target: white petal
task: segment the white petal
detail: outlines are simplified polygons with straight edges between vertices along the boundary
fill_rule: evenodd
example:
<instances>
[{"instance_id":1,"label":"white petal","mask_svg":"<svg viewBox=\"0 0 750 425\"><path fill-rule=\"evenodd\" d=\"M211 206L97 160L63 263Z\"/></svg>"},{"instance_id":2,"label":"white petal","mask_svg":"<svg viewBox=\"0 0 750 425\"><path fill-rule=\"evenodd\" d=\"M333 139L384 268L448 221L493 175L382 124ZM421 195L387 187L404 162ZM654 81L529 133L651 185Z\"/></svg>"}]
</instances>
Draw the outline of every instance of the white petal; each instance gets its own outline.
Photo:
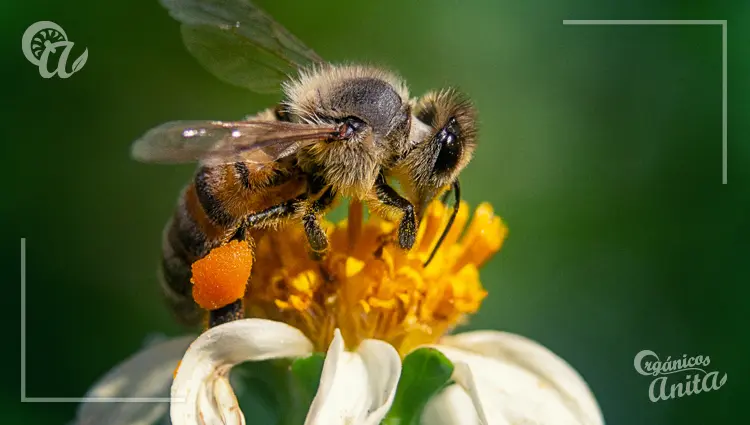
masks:
<instances>
[{"instance_id":1,"label":"white petal","mask_svg":"<svg viewBox=\"0 0 750 425\"><path fill-rule=\"evenodd\" d=\"M479 419L473 400L464 389L458 385L451 385L432 398L430 400L425 408L421 418L421 423L427 425L444 425L479 424Z\"/></svg>"},{"instance_id":2,"label":"white petal","mask_svg":"<svg viewBox=\"0 0 750 425\"><path fill-rule=\"evenodd\" d=\"M564 361L547 349L528 339L508 333L489 331L480 331L444 338L442 346L436 346L457 365L453 378L467 391L469 396L479 405L477 410L486 414L488 425L507 424L525 421L542 424L604 424L603 418L594 398L582 378ZM452 391L451 395L442 395L442 403L457 403L456 406L465 406L465 398ZM461 424L478 424L479 420L455 422ZM431 401L426 410L437 409ZM458 367L458 363L464 363L467 367ZM425 416L435 414L426 411Z\"/></svg>"},{"instance_id":3,"label":"white petal","mask_svg":"<svg viewBox=\"0 0 750 425\"><path fill-rule=\"evenodd\" d=\"M478 423L482 425L488 425L489 423L485 409L480 398L478 385L470 368L466 363L459 361L454 361L454 372L452 377L455 381L468 395L475 409Z\"/></svg>"},{"instance_id":4,"label":"white petal","mask_svg":"<svg viewBox=\"0 0 750 425\"><path fill-rule=\"evenodd\" d=\"M89 398L137 398L142 399L155 398L168 399L174 370L194 337L186 336L149 344L146 348L132 356L117 366L100 379L85 396ZM168 402L84 402L79 408L74 425L98 425L102 424L115 425L150 425L166 414L169 406Z\"/></svg>"},{"instance_id":5,"label":"white petal","mask_svg":"<svg viewBox=\"0 0 750 425\"><path fill-rule=\"evenodd\" d=\"M298 357L309 355L312 351L312 344L299 330L281 322L259 319L243 319L217 326L206 331L191 344L180 365L172 387L172 398L181 400L173 400L170 412L172 423L182 425L244 424L244 419L228 379L229 372L234 365L248 361L259 361L277 358Z\"/></svg>"},{"instance_id":6,"label":"white petal","mask_svg":"<svg viewBox=\"0 0 750 425\"><path fill-rule=\"evenodd\" d=\"M594 396L582 377L566 362L547 348L525 337L511 333L494 331L474 331L447 337L443 343L517 365L538 377L543 385L548 385L556 390L565 404L575 413L582 424L604 424L601 412Z\"/></svg>"},{"instance_id":7,"label":"white petal","mask_svg":"<svg viewBox=\"0 0 750 425\"><path fill-rule=\"evenodd\" d=\"M375 425L380 423L392 405L401 372L401 361L397 352L390 344L376 340L364 340L355 353L344 351L344 341L337 329L326 356L318 391L312 404L304 425L336 425L340 424Z\"/></svg>"}]
</instances>

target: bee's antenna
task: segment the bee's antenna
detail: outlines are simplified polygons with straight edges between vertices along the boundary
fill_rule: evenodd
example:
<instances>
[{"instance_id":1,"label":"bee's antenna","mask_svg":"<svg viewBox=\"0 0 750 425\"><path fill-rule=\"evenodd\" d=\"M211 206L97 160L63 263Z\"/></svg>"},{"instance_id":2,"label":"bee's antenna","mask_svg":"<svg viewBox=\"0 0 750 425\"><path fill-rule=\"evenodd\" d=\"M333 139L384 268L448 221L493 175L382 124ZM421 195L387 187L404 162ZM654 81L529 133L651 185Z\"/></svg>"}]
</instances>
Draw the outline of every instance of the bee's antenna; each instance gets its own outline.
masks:
<instances>
[{"instance_id":1,"label":"bee's antenna","mask_svg":"<svg viewBox=\"0 0 750 425\"><path fill-rule=\"evenodd\" d=\"M450 191L454 192L455 202L454 206L450 217L446 226L438 240L430 255L422 267L427 267L434 257L437 251L443 242L451 228L454 222L459 210L461 197L460 192L460 185L458 180L455 180L452 185ZM447 195L449 194L448 192L443 196L443 201L447 200Z\"/></svg>"},{"instance_id":2,"label":"bee's antenna","mask_svg":"<svg viewBox=\"0 0 750 425\"><path fill-rule=\"evenodd\" d=\"M447 205L448 199L451 194L451 193L453 190L453 186L451 186L451 188L444 193L441 197L441 202L443 205Z\"/></svg>"}]
</instances>

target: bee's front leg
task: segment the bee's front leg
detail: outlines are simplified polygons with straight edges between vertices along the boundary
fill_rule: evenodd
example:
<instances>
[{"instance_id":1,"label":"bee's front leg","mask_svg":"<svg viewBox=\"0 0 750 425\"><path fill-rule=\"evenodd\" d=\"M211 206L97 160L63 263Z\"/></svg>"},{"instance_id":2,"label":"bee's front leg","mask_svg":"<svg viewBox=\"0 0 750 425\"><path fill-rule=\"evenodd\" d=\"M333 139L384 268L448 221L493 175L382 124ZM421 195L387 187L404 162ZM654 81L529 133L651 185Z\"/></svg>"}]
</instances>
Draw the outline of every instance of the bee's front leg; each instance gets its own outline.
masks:
<instances>
[{"instance_id":1,"label":"bee's front leg","mask_svg":"<svg viewBox=\"0 0 750 425\"><path fill-rule=\"evenodd\" d=\"M370 206L381 214L387 217L391 216L389 209L397 209L401 214L398 229L398 240L400 248L408 250L412 248L415 242L417 233L415 209L413 204L408 200L397 193L387 182L383 174L381 174L376 181L374 188L375 198L380 205L373 205L373 201L367 202Z\"/></svg>"}]
</instances>

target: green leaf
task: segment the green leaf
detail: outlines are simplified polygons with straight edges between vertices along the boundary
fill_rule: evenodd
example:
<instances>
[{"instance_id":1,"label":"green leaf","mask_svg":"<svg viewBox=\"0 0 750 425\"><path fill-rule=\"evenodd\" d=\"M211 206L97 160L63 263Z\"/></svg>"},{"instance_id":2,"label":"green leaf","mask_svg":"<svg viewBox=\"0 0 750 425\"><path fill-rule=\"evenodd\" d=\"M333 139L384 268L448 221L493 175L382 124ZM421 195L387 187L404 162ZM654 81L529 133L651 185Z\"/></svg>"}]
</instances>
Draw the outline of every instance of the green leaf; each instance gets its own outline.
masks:
<instances>
[{"instance_id":1,"label":"green leaf","mask_svg":"<svg viewBox=\"0 0 750 425\"><path fill-rule=\"evenodd\" d=\"M421 348L411 353L404 359L402 372L392 408L382 423L384 425L418 425L423 410L429 399L445 387L450 381L454 367L451 361L444 356L440 351L432 348Z\"/></svg>"},{"instance_id":2,"label":"green leaf","mask_svg":"<svg viewBox=\"0 0 750 425\"><path fill-rule=\"evenodd\" d=\"M72 66L71 74L76 72L80 70L85 64L87 60L88 56L88 50L86 49L74 62Z\"/></svg>"}]
</instances>

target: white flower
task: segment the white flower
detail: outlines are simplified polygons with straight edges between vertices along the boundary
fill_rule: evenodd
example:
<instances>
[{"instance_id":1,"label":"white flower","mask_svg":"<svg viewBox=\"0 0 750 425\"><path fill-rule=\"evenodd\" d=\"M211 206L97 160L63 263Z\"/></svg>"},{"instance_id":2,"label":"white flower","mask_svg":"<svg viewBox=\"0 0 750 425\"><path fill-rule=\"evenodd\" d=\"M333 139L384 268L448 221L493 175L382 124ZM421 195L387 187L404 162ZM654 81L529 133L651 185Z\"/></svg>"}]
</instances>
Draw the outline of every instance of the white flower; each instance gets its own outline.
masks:
<instances>
[{"instance_id":1,"label":"white flower","mask_svg":"<svg viewBox=\"0 0 750 425\"><path fill-rule=\"evenodd\" d=\"M507 424L602 425L603 419L595 399L580 376L563 360L533 341L511 334L489 330L441 337L478 310L487 293L479 280L479 267L501 248L508 229L488 204L481 204L470 218L468 205L461 203L455 215L438 201L431 203L419 225L414 247L407 251L387 241L396 229L396 224L373 217L363 222L361 204L350 204L349 220L335 224L326 223L330 241L328 254L318 262L309 258L306 234L301 224L287 226L258 239L254 248L252 275L243 299L248 318L211 328L196 339L184 353L152 353L160 356L173 355L173 362L158 362L160 370L126 370L139 376L159 377L141 391L168 387L172 369L182 357L171 391L170 415L173 425L206 425L245 424L245 419L228 378L230 369L241 362L306 357L316 351L327 351L317 392L306 415L305 425L378 425L392 408L402 370L401 358L423 345L437 349L454 364L450 385L427 401L420 420L426 425L500 425ZM194 277L194 288L215 287L212 255L198 261L203 272ZM99 423L110 425L142 423L145 412L152 418L157 412L152 409L127 411L134 416L121 415ZM229 244L211 253L232 256L240 246ZM91 407L82 406L79 424L96 424L88 420ZM119 396L143 396L122 386ZM443 235L444 222L455 218L451 231ZM408 369L410 380L425 376ZM425 263L438 243L432 262ZM141 360L135 364L149 366Z\"/></svg>"},{"instance_id":2,"label":"white flower","mask_svg":"<svg viewBox=\"0 0 750 425\"><path fill-rule=\"evenodd\" d=\"M454 383L430 400L423 413L422 423L459 425L529 423L603 425L603 419L595 400L583 380L569 365L539 344L519 336L495 331L478 331L443 338L435 347L454 363ZM172 386L170 412L173 425L245 424L245 420L228 380L228 371L237 363L278 358L304 357L311 354L313 345L300 331L284 323L260 319L243 319L209 329L191 344L185 353ZM401 361L397 352L390 344L376 340L364 340L354 352L345 351L342 335L336 331L326 356L318 391L307 415L305 425L378 424L390 409L401 373ZM149 389L167 385L180 356L171 343L163 343L149 348L124 364L118 367L93 389L92 393L101 392L100 386L109 388L108 395L143 397L136 390L147 391L145 387L119 386L120 392L112 391L112 382L118 378L131 380L149 376L164 380L158 384L151 378ZM78 424L145 424L144 418L153 419L156 412L152 409L131 409L114 417L98 412L99 422L93 420L92 406L84 404L79 411ZM161 358L161 362L151 363L147 358ZM136 364L144 368L136 371L132 366ZM102 405L117 410L118 405ZM171 354L172 362L164 361Z\"/></svg>"}]
</instances>

